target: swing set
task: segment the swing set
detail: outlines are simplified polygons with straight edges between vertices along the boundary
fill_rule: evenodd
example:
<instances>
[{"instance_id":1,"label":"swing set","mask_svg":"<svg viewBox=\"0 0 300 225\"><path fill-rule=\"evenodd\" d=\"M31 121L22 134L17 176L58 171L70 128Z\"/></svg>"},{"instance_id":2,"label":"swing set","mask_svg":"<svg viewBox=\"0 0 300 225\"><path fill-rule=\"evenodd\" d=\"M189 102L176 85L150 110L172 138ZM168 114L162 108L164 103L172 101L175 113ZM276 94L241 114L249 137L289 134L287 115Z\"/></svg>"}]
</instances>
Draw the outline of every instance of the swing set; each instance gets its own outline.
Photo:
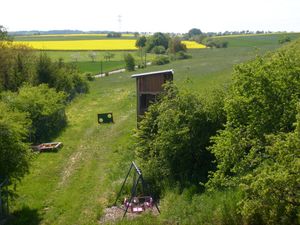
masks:
<instances>
[{"instance_id":1,"label":"swing set","mask_svg":"<svg viewBox=\"0 0 300 225\"><path fill-rule=\"evenodd\" d=\"M153 209L154 206L160 214L160 211L156 202L153 198L150 192L149 185L147 184L146 183L144 179L141 171L134 162L132 162L126 176L121 188L118 194L114 204L115 206L117 205L117 201L119 200L127 182L131 171L133 170L134 174L133 175L133 185L132 185L130 197L125 197L124 202L124 210L123 218L125 217L129 209L131 213L141 213L147 210L148 209ZM138 188L140 184L142 195L138 195ZM144 195L146 193L149 195Z\"/></svg>"}]
</instances>

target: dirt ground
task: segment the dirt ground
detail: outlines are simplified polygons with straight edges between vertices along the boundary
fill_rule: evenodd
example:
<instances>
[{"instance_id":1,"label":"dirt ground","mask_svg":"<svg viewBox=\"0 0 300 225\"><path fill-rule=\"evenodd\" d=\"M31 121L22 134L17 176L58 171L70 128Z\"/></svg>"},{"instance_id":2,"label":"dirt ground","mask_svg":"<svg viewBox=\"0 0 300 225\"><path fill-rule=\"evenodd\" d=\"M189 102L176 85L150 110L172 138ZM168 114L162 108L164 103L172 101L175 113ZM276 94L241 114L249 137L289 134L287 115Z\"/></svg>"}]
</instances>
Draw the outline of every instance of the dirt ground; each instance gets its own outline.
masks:
<instances>
[{"instance_id":1,"label":"dirt ground","mask_svg":"<svg viewBox=\"0 0 300 225\"><path fill-rule=\"evenodd\" d=\"M102 224L115 222L122 219L125 212L125 207L123 206L121 207L113 206L109 208L107 208L104 210L104 214L99 221L101 225ZM126 212L125 218L129 218L131 219L136 218L136 217L141 215L146 212L151 213L154 215L158 215L159 213L155 206L154 208L149 208L145 211L141 213L132 213L130 209L128 209L127 214Z\"/></svg>"}]
</instances>

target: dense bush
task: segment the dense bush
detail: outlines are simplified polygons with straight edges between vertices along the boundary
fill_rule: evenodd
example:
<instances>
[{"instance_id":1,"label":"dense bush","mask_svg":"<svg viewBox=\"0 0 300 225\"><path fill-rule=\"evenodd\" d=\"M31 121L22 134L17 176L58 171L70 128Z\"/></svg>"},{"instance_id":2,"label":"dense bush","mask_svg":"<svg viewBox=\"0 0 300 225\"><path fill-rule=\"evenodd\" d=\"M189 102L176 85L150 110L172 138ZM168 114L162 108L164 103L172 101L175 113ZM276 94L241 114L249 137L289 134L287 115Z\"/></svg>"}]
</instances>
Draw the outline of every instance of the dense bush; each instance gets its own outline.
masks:
<instances>
[{"instance_id":1,"label":"dense bush","mask_svg":"<svg viewBox=\"0 0 300 225\"><path fill-rule=\"evenodd\" d=\"M0 102L0 161L0 182L3 181L3 178L9 178L11 182L15 179L19 179L24 176L25 173L28 172L29 160L30 153L29 146L26 142L28 135L28 128L30 125L30 120L26 119L26 114L17 111L12 109L8 105L1 101Z\"/></svg>"},{"instance_id":2,"label":"dense bush","mask_svg":"<svg viewBox=\"0 0 300 225\"><path fill-rule=\"evenodd\" d=\"M226 48L228 47L228 43L229 42L225 41L219 39L213 38L215 39L211 38L207 38L203 40L203 42L207 47L214 48Z\"/></svg>"},{"instance_id":3,"label":"dense bush","mask_svg":"<svg viewBox=\"0 0 300 225\"><path fill-rule=\"evenodd\" d=\"M38 84L44 84L42 83L48 84L50 88L54 88L58 91L63 91L66 93L68 100L72 100L77 94L88 93L89 89L87 81L82 77L79 74L77 69L69 65L64 64L63 61L52 62L51 58L44 53L41 53L37 61L36 67Z\"/></svg>"},{"instance_id":4,"label":"dense bush","mask_svg":"<svg viewBox=\"0 0 300 225\"><path fill-rule=\"evenodd\" d=\"M212 161L214 157L205 149L209 144L210 137L221 127L224 120L224 115L222 109L222 92L218 92L209 99L201 99L193 93L185 89L179 91L177 87L173 85L167 85L165 94L158 103L153 104L140 123L136 132L136 154L140 165L147 177L158 189L162 189L164 184L169 183L177 183L180 188L184 187L189 184L198 184L207 180L208 171L213 168Z\"/></svg>"},{"instance_id":5,"label":"dense bush","mask_svg":"<svg viewBox=\"0 0 300 225\"><path fill-rule=\"evenodd\" d=\"M30 129L30 142L37 143L47 141L57 135L60 130L66 125L65 104L65 94L62 92L57 93L54 89L48 88L47 84L42 84L38 86L25 85L20 88L18 93L2 93L2 100L8 103L10 106L12 108L20 111L26 113L27 117L32 123Z\"/></svg>"},{"instance_id":6,"label":"dense bush","mask_svg":"<svg viewBox=\"0 0 300 225\"><path fill-rule=\"evenodd\" d=\"M279 44L283 44L291 41L291 38L288 36L284 36L278 40Z\"/></svg>"},{"instance_id":7,"label":"dense bush","mask_svg":"<svg viewBox=\"0 0 300 225\"><path fill-rule=\"evenodd\" d=\"M135 69L135 61L134 57L130 54L126 54L125 56L124 54L125 67L127 71L134 71Z\"/></svg>"},{"instance_id":8,"label":"dense bush","mask_svg":"<svg viewBox=\"0 0 300 225\"><path fill-rule=\"evenodd\" d=\"M177 60L178 59L187 59L192 58L192 56L188 54L187 55L184 51L180 51L176 53Z\"/></svg>"},{"instance_id":9,"label":"dense bush","mask_svg":"<svg viewBox=\"0 0 300 225\"><path fill-rule=\"evenodd\" d=\"M158 32L147 38L146 45L146 50L147 52L151 52L154 47L157 46L162 46L166 49L168 48L169 38L169 36L165 34Z\"/></svg>"},{"instance_id":10,"label":"dense bush","mask_svg":"<svg viewBox=\"0 0 300 225\"><path fill-rule=\"evenodd\" d=\"M165 54L166 52L166 50L164 46L160 45L158 46L154 46L151 51L152 53L157 54Z\"/></svg>"},{"instance_id":11,"label":"dense bush","mask_svg":"<svg viewBox=\"0 0 300 225\"><path fill-rule=\"evenodd\" d=\"M80 76L77 69L67 64L64 64L62 60L54 62L44 53L42 53L37 57L31 49L23 45L15 44L11 42L0 42L0 92L9 90L12 91L17 91L25 83L29 83L32 85L36 85L44 83L49 85L49 87L56 88L57 91L64 91L67 95L68 99L70 100L76 96L76 94L84 93L88 92L88 85L85 79Z\"/></svg>"},{"instance_id":12,"label":"dense bush","mask_svg":"<svg viewBox=\"0 0 300 225\"><path fill-rule=\"evenodd\" d=\"M158 55L160 56L157 56L153 59L152 64L155 65L161 65L168 64L170 61L168 56L162 55Z\"/></svg>"},{"instance_id":13,"label":"dense bush","mask_svg":"<svg viewBox=\"0 0 300 225\"><path fill-rule=\"evenodd\" d=\"M218 164L217 170L206 185L211 189L241 186L245 194L241 202L241 212L248 224L296 224L300 222L299 187L300 159L299 148L299 114L295 132L294 125L296 121L297 109L300 99L300 42L298 41L272 54L257 58L251 62L237 66L234 73L234 80L231 92L225 102L225 108L227 116L227 122L224 130L220 131L218 135L213 138L214 144L210 149L215 156Z\"/></svg>"},{"instance_id":14,"label":"dense bush","mask_svg":"<svg viewBox=\"0 0 300 225\"><path fill-rule=\"evenodd\" d=\"M176 37L172 38L170 38L168 46L168 52L172 54L175 54L179 52L186 52L187 48L185 44L182 43L180 38Z\"/></svg>"},{"instance_id":15,"label":"dense bush","mask_svg":"<svg viewBox=\"0 0 300 225\"><path fill-rule=\"evenodd\" d=\"M33 66L33 62L35 59L33 53L31 49L23 45L12 44L11 42L0 42L0 92L7 90L15 91L25 82L35 83L36 79L35 80L36 74L35 69Z\"/></svg>"},{"instance_id":16,"label":"dense bush","mask_svg":"<svg viewBox=\"0 0 300 225\"><path fill-rule=\"evenodd\" d=\"M287 133L280 133L276 135L271 135L267 137L267 142L268 144L265 151L266 159L251 173L244 177L241 182L241 186L245 192L245 197L242 202L242 210L241 211L249 223L259 221L264 224L296 224L300 222L300 192L299 188L300 180L299 176L300 172L300 107L299 108L297 126L295 131Z\"/></svg>"},{"instance_id":17,"label":"dense bush","mask_svg":"<svg viewBox=\"0 0 300 225\"><path fill-rule=\"evenodd\" d=\"M235 68L233 85L231 93L225 102L225 107L227 115L227 122L225 130L221 131L214 139L214 145L211 150L217 158L218 164L218 170L214 175L212 182L220 179L225 181L233 180L242 175L246 174L260 164L265 153L266 139L266 135L281 132L289 132L293 130L293 124L296 120L297 111L296 106L300 98L300 47L299 42L270 55L263 57L259 57L251 62L239 65Z\"/></svg>"}]
</instances>

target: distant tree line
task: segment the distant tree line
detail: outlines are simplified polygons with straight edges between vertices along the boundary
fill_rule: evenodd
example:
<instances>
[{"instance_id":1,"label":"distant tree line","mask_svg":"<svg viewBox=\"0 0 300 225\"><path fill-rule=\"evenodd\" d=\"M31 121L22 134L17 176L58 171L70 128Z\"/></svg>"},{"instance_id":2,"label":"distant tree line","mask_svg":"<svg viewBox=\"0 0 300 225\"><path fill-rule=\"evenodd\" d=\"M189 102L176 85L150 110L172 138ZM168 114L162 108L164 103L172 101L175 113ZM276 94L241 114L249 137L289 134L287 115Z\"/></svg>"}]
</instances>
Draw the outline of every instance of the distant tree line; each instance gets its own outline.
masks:
<instances>
[{"instance_id":1,"label":"distant tree line","mask_svg":"<svg viewBox=\"0 0 300 225\"><path fill-rule=\"evenodd\" d=\"M109 32L107 35L108 38L119 38L123 35L119 32Z\"/></svg>"}]
</instances>

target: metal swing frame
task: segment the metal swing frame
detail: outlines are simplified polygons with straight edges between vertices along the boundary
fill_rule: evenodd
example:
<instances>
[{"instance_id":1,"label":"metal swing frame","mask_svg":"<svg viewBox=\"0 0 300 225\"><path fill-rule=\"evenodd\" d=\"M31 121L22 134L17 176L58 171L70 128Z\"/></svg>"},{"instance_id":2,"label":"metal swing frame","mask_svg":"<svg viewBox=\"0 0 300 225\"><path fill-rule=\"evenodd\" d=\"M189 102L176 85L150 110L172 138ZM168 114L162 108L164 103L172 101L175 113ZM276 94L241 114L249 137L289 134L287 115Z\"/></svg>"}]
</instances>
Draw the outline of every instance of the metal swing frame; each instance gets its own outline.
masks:
<instances>
[{"instance_id":1,"label":"metal swing frame","mask_svg":"<svg viewBox=\"0 0 300 225\"><path fill-rule=\"evenodd\" d=\"M131 195L129 201L129 203L132 203L133 199L136 195L137 187L139 182L141 182L143 190L147 190L149 191L148 185L146 183L144 179L141 171L136 164L132 161L132 162L126 176L124 181L115 201L114 205L116 206L117 202L118 201L120 197L126 182L127 182L129 175L132 169L136 170L135 171L134 175L133 186L131 190ZM123 219L125 217L128 211L129 205L130 204L128 204L125 209L125 211L123 215ZM159 213L160 213L160 211L157 204L155 200L153 199L154 206L155 206ZM138 175L137 179L136 176L136 175ZM150 192L147 193L151 194Z\"/></svg>"}]
</instances>

